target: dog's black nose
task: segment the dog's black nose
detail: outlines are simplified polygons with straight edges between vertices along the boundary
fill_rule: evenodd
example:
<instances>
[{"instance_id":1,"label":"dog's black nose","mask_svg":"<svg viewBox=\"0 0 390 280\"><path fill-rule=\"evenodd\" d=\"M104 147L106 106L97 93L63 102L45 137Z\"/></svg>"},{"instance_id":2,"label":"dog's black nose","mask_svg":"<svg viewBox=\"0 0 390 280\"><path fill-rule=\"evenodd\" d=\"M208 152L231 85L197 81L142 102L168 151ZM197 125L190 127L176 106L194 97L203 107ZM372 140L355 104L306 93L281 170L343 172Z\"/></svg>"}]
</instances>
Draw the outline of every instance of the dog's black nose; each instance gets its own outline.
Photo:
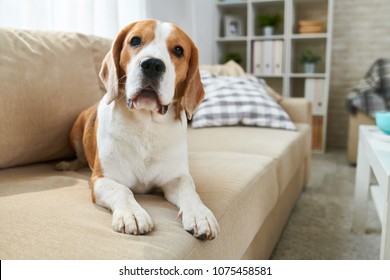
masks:
<instances>
[{"instance_id":1,"label":"dog's black nose","mask_svg":"<svg viewBox=\"0 0 390 280\"><path fill-rule=\"evenodd\" d=\"M162 60L154 58L150 58L143 61L142 62L140 66L141 66L143 72L147 77L151 78L155 78L159 76L163 73L164 73L166 68L165 65Z\"/></svg>"}]
</instances>

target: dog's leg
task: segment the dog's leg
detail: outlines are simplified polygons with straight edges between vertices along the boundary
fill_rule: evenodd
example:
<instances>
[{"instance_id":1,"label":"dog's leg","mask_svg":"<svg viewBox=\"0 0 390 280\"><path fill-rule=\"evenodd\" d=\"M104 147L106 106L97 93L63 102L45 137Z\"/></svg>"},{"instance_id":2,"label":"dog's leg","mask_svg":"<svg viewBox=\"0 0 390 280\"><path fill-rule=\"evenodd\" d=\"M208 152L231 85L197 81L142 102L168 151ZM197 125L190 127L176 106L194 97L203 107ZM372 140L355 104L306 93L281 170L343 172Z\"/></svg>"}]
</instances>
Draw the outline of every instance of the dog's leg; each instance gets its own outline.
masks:
<instances>
[{"instance_id":1,"label":"dog's leg","mask_svg":"<svg viewBox=\"0 0 390 280\"><path fill-rule=\"evenodd\" d=\"M93 181L93 185L92 189L94 201L97 204L111 210L113 214L112 224L113 230L118 232L136 235L141 234L145 234L151 231L153 227L153 223L151 218L147 212L141 207L135 199L131 190L125 186L118 183L110 179L102 177L104 178L99 178Z\"/></svg>"},{"instance_id":2,"label":"dog's leg","mask_svg":"<svg viewBox=\"0 0 390 280\"><path fill-rule=\"evenodd\" d=\"M164 194L167 200L179 207L179 216L182 220L184 229L192 234L197 238L204 240L208 239L209 240L213 239L219 234L219 226L217 221L212 212L204 205L196 191L194 183L190 175L186 175L171 181L167 185L163 187Z\"/></svg>"},{"instance_id":3,"label":"dog's leg","mask_svg":"<svg viewBox=\"0 0 390 280\"><path fill-rule=\"evenodd\" d=\"M55 165L54 169L58 171L76 171L87 165L87 161L85 157L83 145L83 138L85 118L85 113L83 112L77 119L72 128L70 134L70 143L72 148L76 154L76 159L72 161L62 161Z\"/></svg>"},{"instance_id":4,"label":"dog's leg","mask_svg":"<svg viewBox=\"0 0 390 280\"><path fill-rule=\"evenodd\" d=\"M76 159L72 161L62 161L56 164L54 168L55 170L60 171L76 171L87 165L87 162L85 157L83 148L82 141L81 139L77 140L74 140L73 146L75 150L76 154Z\"/></svg>"}]
</instances>

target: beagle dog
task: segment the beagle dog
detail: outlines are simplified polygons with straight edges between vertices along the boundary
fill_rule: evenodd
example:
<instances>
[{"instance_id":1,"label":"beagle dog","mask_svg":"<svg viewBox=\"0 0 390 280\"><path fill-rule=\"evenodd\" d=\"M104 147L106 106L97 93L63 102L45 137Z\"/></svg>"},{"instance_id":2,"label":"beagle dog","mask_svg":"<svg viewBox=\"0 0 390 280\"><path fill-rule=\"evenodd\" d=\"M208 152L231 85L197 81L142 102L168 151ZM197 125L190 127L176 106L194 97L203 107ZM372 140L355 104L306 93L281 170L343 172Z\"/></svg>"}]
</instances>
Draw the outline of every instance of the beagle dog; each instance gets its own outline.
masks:
<instances>
[{"instance_id":1,"label":"beagle dog","mask_svg":"<svg viewBox=\"0 0 390 280\"><path fill-rule=\"evenodd\" d=\"M132 23L119 32L102 64L100 77L105 85L107 92L99 103L82 112L77 119L70 132L70 142L77 156L75 161L58 163L55 168L62 171L79 169L88 164L92 170L90 185L92 202L112 210L112 226L114 231L135 235L149 233L154 227L150 216L135 199L134 193L146 193L157 187L161 189L166 199L179 207L179 216L185 229L197 238L204 240L214 239L219 232L219 226L213 214L202 202L195 189L194 183L189 171L187 144L187 121L204 97L204 90L200 78L198 66L198 50L189 37L177 25L153 20L146 20Z\"/></svg>"}]
</instances>

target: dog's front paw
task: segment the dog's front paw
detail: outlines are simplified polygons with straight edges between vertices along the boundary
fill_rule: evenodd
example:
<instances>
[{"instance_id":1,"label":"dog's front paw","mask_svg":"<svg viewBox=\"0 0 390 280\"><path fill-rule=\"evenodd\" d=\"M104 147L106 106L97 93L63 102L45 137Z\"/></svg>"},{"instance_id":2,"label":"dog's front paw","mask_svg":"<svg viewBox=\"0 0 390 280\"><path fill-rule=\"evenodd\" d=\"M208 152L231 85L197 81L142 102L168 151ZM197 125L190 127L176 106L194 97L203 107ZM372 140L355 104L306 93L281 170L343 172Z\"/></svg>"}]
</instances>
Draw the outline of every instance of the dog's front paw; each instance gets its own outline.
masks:
<instances>
[{"instance_id":1,"label":"dog's front paw","mask_svg":"<svg viewBox=\"0 0 390 280\"><path fill-rule=\"evenodd\" d=\"M147 212L141 207L138 209L115 210L113 213L113 218L112 222L113 230L117 232L135 235L146 234L151 231L153 227L153 223L151 218Z\"/></svg>"},{"instance_id":2,"label":"dog's front paw","mask_svg":"<svg viewBox=\"0 0 390 280\"><path fill-rule=\"evenodd\" d=\"M212 212L204 205L200 204L192 208L185 208L180 210L179 216L182 220L184 229L195 236L197 238L203 240L211 240L217 237L219 230L219 226L217 221Z\"/></svg>"},{"instance_id":3,"label":"dog's front paw","mask_svg":"<svg viewBox=\"0 0 390 280\"><path fill-rule=\"evenodd\" d=\"M71 169L71 163L66 161L62 161L58 163L57 163L54 168L57 171L70 171Z\"/></svg>"},{"instance_id":4,"label":"dog's front paw","mask_svg":"<svg viewBox=\"0 0 390 280\"><path fill-rule=\"evenodd\" d=\"M76 160L70 161L62 161L56 164L54 168L57 171L78 171L78 170L86 165L85 161L77 159Z\"/></svg>"}]
</instances>

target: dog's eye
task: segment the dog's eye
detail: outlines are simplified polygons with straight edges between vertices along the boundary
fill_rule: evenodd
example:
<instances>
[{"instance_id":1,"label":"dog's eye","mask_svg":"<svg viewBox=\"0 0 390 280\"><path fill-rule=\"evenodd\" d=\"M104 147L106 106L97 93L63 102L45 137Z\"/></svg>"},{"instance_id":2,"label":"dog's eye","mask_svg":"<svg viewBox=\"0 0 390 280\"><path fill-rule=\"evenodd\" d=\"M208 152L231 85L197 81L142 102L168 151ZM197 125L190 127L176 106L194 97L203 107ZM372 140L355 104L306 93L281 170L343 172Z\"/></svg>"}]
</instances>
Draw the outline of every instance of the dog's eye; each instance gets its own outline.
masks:
<instances>
[{"instance_id":1,"label":"dog's eye","mask_svg":"<svg viewBox=\"0 0 390 280\"><path fill-rule=\"evenodd\" d=\"M133 37L130 41L130 45L134 47L136 47L140 45L141 45L142 41L140 37L136 36L137 37Z\"/></svg>"},{"instance_id":2,"label":"dog's eye","mask_svg":"<svg viewBox=\"0 0 390 280\"><path fill-rule=\"evenodd\" d=\"M173 48L173 52L175 56L179 58L184 56L184 49L180 46L176 46Z\"/></svg>"}]
</instances>

